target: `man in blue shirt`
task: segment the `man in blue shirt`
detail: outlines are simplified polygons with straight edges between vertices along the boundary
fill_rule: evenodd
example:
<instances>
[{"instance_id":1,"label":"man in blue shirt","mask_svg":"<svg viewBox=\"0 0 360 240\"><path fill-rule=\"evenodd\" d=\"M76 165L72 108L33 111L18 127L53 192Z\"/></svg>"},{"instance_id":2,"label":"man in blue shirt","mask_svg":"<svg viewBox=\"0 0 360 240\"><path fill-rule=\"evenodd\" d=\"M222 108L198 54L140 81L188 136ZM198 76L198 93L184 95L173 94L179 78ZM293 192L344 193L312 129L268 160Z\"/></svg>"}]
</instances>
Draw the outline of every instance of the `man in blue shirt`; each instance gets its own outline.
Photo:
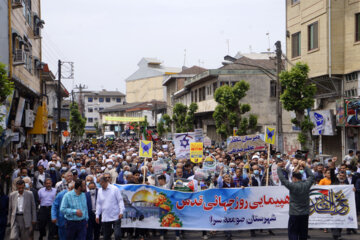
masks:
<instances>
[{"instance_id":1,"label":"man in blue shirt","mask_svg":"<svg viewBox=\"0 0 360 240\"><path fill-rule=\"evenodd\" d=\"M74 182L71 182L68 186L68 190L66 189L59 193L56 197L53 203L51 210L51 216L52 222L58 226L58 230L59 240L66 240L65 220L64 216L65 215L60 212L60 208L62 200L65 194L69 191L73 190L74 188Z\"/></svg>"},{"instance_id":2,"label":"man in blue shirt","mask_svg":"<svg viewBox=\"0 0 360 240\"><path fill-rule=\"evenodd\" d=\"M86 238L88 215L88 211L87 202L85 194L86 190L86 185L84 180L78 179L75 182L75 189L66 193L63 198L60 209L61 213L64 214L66 221L66 240L85 240Z\"/></svg>"}]
</instances>

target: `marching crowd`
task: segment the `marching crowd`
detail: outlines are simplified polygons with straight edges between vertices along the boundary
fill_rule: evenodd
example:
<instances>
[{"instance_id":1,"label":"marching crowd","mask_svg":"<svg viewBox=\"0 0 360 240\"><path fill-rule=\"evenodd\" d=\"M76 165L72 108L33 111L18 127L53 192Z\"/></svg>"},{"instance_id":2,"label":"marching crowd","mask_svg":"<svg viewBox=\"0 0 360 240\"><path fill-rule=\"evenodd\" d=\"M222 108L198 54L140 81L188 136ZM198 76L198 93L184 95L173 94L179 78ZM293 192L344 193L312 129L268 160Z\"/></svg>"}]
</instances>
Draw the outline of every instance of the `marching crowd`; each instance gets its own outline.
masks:
<instances>
[{"instance_id":1,"label":"marching crowd","mask_svg":"<svg viewBox=\"0 0 360 240\"><path fill-rule=\"evenodd\" d=\"M204 159L211 155L216 161L218 166L214 174L200 174L203 162L194 163L187 159L177 159L172 142L155 141L153 145L152 158L139 158L139 139L117 139L112 141L105 140L94 142L90 140L65 143L60 154L45 144L35 144L28 150L21 148L6 158L13 166L13 173L1 175L0 204L0 240L5 239L6 225L10 225L10 239L34 239L34 231L39 231L39 239L99 239L101 235L107 240L114 236L116 240L123 238L147 239L158 236L162 240L167 231L121 228L121 221L125 208L121 191L113 184L146 184L175 190L177 179L189 179L195 183L194 192L212 188L241 188L283 184L291 190L291 182L299 181L322 185L354 184L357 211L360 211L360 152L350 151L342 161L335 157L324 162L317 159L311 159L300 153L291 156L277 152L268 159L267 152L228 154L226 150L221 148L204 148ZM154 167L160 161L167 163L167 168L160 174ZM341 238L341 229L331 229L333 239ZM217 232L203 232L203 238L206 239ZM181 239L184 231L176 231L176 239ZM356 230L348 229L347 234L356 234ZM227 239L231 239L231 232L225 232ZM257 231L251 230L251 236L255 236ZM276 233L269 231L272 236Z\"/></svg>"}]
</instances>

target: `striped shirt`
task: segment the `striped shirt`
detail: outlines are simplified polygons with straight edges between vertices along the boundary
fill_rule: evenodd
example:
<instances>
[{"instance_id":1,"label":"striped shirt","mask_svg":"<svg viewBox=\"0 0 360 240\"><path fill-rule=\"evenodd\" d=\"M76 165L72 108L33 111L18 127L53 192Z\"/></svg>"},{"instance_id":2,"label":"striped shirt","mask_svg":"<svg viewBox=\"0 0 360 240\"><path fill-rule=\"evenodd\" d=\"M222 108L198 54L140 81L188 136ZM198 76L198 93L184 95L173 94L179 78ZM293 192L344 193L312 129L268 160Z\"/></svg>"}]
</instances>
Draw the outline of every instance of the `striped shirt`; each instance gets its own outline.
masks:
<instances>
[{"instance_id":1,"label":"striped shirt","mask_svg":"<svg viewBox=\"0 0 360 240\"><path fill-rule=\"evenodd\" d=\"M61 204L60 211L63 213L66 220L73 221L88 220L88 213L87 202L85 193L82 193L79 195L76 194L75 190L71 190L73 191L68 192L65 194ZM82 214L81 218L77 216L76 213L77 210L81 210Z\"/></svg>"}]
</instances>

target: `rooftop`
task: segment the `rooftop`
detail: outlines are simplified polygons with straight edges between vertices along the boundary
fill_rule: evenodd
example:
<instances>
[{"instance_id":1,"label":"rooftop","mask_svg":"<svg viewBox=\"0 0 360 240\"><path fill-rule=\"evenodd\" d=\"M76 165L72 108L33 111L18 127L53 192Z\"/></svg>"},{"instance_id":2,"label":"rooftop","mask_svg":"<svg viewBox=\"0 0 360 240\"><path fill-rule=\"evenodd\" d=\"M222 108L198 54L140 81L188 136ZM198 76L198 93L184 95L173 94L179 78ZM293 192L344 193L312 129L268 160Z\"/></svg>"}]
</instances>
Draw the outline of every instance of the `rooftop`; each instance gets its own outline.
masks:
<instances>
[{"instance_id":1,"label":"rooftop","mask_svg":"<svg viewBox=\"0 0 360 240\"><path fill-rule=\"evenodd\" d=\"M183 69L180 73L171 75L166 78L163 82L163 86L166 86L168 82L172 79L179 78L187 78L192 77L198 74L205 72L207 70L204 68L202 68L198 66L195 65L189 68L183 67Z\"/></svg>"},{"instance_id":2,"label":"rooftop","mask_svg":"<svg viewBox=\"0 0 360 240\"><path fill-rule=\"evenodd\" d=\"M171 67L167 67L163 65L161 61L155 58L142 58L138 64L139 67L137 71L136 71L125 80L126 81L130 81L147 78L165 75L174 74L181 72L182 70L181 68Z\"/></svg>"},{"instance_id":3,"label":"rooftop","mask_svg":"<svg viewBox=\"0 0 360 240\"><path fill-rule=\"evenodd\" d=\"M83 91L83 95L86 96L91 96L89 95L93 96L95 95L98 96L126 96L125 94L119 91L108 91L104 89L100 91Z\"/></svg>"}]
</instances>

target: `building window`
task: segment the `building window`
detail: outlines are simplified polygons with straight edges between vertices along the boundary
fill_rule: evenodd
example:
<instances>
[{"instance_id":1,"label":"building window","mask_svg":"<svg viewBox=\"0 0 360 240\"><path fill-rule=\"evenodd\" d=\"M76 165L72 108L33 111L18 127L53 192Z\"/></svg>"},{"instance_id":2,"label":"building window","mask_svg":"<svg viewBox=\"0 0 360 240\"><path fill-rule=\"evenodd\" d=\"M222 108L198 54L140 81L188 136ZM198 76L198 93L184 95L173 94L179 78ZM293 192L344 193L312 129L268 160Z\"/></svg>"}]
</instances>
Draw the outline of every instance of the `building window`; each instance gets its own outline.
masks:
<instances>
[{"instance_id":1,"label":"building window","mask_svg":"<svg viewBox=\"0 0 360 240\"><path fill-rule=\"evenodd\" d=\"M204 101L206 97L205 87L201 87L200 89L199 87L199 101Z\"/></svg>"},{"instance_id":2,"label":"building window","mask_svg":"<svg viewBox=\"0 0 360 240\"><path fill-rule=\"evenodd\" d=\"M213 93L214 95L217 88L217 82L214 82L213 85Z\"/></svg>"},{"instance_id":3,"label":"building window","mask_svg":"<svg viewBox=\"0 0 360 240\"><path fill-rule=\"evenodd\" d=\"M356 26L355 33L355 40L356 42L360 41L360 13L357 13L355 16L355 28Z\"/></svg>"},{"instance_id":4,"label":"building window","mask_svg":"<svg viewBox=\"0 0 360 240\"><path fill-rule=\"evenodd\" d=\"M88 102L93 102L93 98L92 97L88 97Z\"/></svg>"},{"instance_id":5,"label":"building window","mask_svg":"<svg viewBox=\"0 0 360 240\"><path fill-rule=\"evenodd\" d=\"M121 98L116 98L116 102L121 103Z\"/></svg>"},{"instance_id":6,"label":"building window","mask_svg":"<svg viewBox=\"0 0 360 240\"><path fill-rule=\"evenodd\" d=\"M100 97L99 100L99 102L104 102L104 98Z\"/></svg>"},{"instance_id":7,"label":"building window","mask_svg":"<svg viewBox=\"0 0 360 240\"><path fill-rule=\"evenodd\" d=\"M111 100L111 98L106 98L106 102L110 102Z\"/></svg>"},{"instance_id":8,"label":"building window","mask_svg":"<svg viewBox=\"0 0 360 240\"><path fill-rule=\"evenodd\" d=\"M271 80L270 83L270 97L276 97L276 85L277 85L275 80Z\"/></svg>"},{"instance_id":9,"label":"building window","mask_svg":"<svg viewBox=\"0 0 360 240\"><path fill-rule=\"evenodd\" d=\"M97 122L98 120L98 118L94 118L94 121Z\"/></svg>"},{"instance_id":10,"label":"building window","mask_svg":"<svg viewBox=\"0 0 360 240\"><path fill-rule=\"evenodd\" d=\"M103 107L99 107L99 111L100 111L104 109Z\"/></svg>"},{"instance_id":11,"label":"building window","mask_svg":"<svg viewBox=\"0 0 360 240\"><path fill-rule=\"evenodd\" d=\"M300 56L301 56L301 32L296 32L298 33L292 34L292 58L294 58Z\"/></svg>"},{"instance_id":12,"label":"building window","mask_svg":"<svg viewBox=\"0 0 360 240\"><path fill-rule=\"evenodd\" d=\"M291 0L291 1L293 5L299 3L301 1L299 0Z\"/></svg>"},{"instance_id":13,"label":"building window","mask_svg":"<svg viewBox=\"0 0 360 240\"><path fill-rule=\"evenodd\" d=\"M308 26L308 50L318 49L318 22L316 22Z\"/></svg>"},{"instance_id":14,"label":"building window","mask_svg":"<svg viewBox=\"0 0 360 240\"><path fill-rule=\"evenodd\" d=\"M88 118L88 122L91 123L93 122L93 118Z\"/></svg>"},{"instance_id":15,"label":"building window","mask_svg":"<svg viewBox=\"0 0 360 240\"><path fill-rule=\"evenodd\" d=\"M358 73L356 72L348 74L345 76L346 82L357 81L358 79Z\"/></svg>"},{"instance_id":16,"label":"building window","mask_svg":"<svg viewBox=\"0 0 360 240\"><path fill-rule=\"evenodd\" d=\"M194 92L194 99L196 103L197 101L197 94L198 90L196 89Z\"/></svg>"},{"instance_id":17,"label":"building window","mask_svg":"<svg viewBox=\"0 0 360 240\"><path fill-rule=\"evenodd\" d=\"M89 113L93 112L93 108L88 108L88 112L91 112Z\"/></svg>"}]
</instances>

